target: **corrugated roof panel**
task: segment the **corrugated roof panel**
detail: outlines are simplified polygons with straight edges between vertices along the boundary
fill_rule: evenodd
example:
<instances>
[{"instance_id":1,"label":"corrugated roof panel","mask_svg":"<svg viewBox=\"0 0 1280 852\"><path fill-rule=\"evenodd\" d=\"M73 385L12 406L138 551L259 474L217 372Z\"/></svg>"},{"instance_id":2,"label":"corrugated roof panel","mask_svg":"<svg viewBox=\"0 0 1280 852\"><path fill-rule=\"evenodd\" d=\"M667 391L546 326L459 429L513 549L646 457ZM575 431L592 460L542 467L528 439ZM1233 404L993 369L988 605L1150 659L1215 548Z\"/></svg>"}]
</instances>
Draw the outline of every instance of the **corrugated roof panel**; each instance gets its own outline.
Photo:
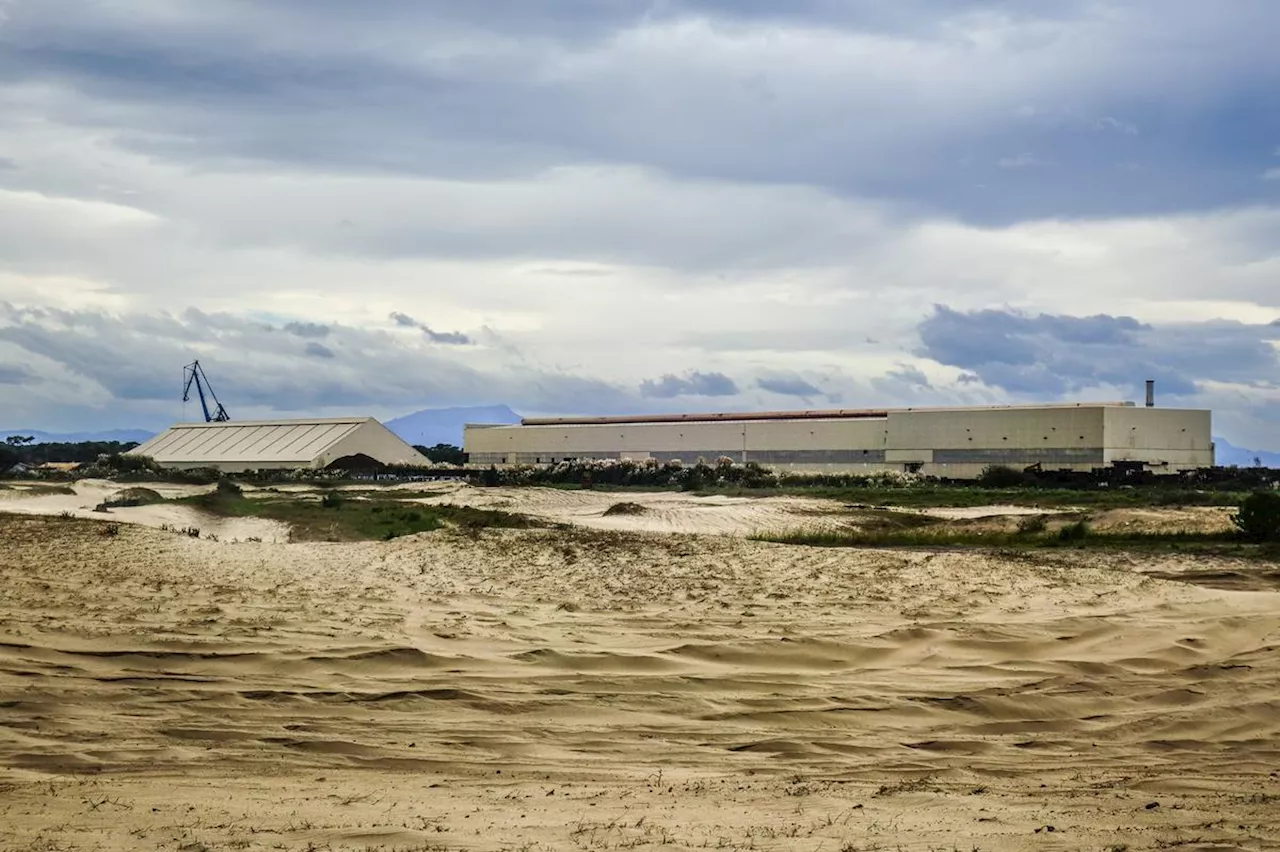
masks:
<instances>
[{"instance_id":1,"label":"corrugated roof panel","mask_svg":"<svg viewBox=\"0 0 1280 852\"><path fill-rule=\"evenodd\" d=\"M363 419L288 421L272 422L256 421L217 423L178 424L134 450L136 454L152 456L159 463L286 462L308 463L322 455L327 449L370 421Z\"/></svg>"}]
</instances>

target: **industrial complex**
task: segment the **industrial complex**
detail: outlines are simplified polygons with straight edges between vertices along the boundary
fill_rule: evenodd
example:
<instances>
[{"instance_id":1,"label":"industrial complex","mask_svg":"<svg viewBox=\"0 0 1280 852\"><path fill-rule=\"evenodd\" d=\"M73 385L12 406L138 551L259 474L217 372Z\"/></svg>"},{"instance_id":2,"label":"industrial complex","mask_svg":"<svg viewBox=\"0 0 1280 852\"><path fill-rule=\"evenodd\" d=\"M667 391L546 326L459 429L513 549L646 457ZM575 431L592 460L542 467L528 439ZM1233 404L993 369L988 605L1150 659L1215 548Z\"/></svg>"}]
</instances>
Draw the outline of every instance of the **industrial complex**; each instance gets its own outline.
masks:
<instances>
[{"instance_id":1,"label":"industrial complex","mask_svg":"<svg viewBox=\"0 0 1280 852\"><path fill-rule=\"evenodd\" d=\"M1215 466L1210 410L1156 408L1153 382L1148 380L1146 406L1116 402L961 407L791 411L523 419L519 425L466 424L463 447L470 465L500 467L549 465L576 460L609 460L752 463L779 471L866 473L893 471L956 479L975 478L992 465L1049 471L1090 471L1120 466L1166 474ZM171 468L212 468L228 472L280 469L364 469L397 465L425 466L428 459L373 418L232 422L196 361L185 368L184 401L196 390L206 422L179 424L129 452Z\"/></svg>"},{"instance_id":2,"label":"industrial complex","mask_svg":"<svg viewBox=\"0 0 1280 852\"><path fill-rule=\"evenodd\" d=\"M1123 402L951 408L923 408L658 415L651 416L526 419L516 426L467 425L464 441L470 464L499 466L544 465L575 459L620 459L694 462L714 462L723 457L779 470L823 472L903 471L950 478L974 478L990 465L1053 470L1089 471L1122 463L1165 473L1214 466L1210 411L1155 408L1149 397L1146 408Z\"/></svg>"}]
</instances>

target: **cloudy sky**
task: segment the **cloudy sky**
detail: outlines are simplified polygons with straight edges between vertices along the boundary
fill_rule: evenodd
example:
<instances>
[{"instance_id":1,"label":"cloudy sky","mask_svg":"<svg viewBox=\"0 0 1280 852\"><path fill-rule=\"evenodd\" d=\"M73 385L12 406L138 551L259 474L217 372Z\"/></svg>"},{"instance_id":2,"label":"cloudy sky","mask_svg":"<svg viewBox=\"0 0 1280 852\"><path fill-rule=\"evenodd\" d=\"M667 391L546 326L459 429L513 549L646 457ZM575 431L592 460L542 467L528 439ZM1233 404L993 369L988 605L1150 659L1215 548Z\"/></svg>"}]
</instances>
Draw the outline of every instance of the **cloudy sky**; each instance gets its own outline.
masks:
<instances>
[{"instance_id":1,"label":"cloudy sky","mask_svg":"<svg viewBox=\"0 0 1280 852\"><path fill-rule=\"evenodd\" d=\"M389 417L426 407L504 403L527 415L1140 398L1143 379L1157 378L1161 404L1214 408L1216 433L1245 446L1280 449L1280 51L1280 4L1270 0L1062 0L1053 4L988 0L210 0L0 0L0 427L58 430L162 426L182 415L181 366L198 356L232 417L351 413Z\"/></svg>"}]
</instances>

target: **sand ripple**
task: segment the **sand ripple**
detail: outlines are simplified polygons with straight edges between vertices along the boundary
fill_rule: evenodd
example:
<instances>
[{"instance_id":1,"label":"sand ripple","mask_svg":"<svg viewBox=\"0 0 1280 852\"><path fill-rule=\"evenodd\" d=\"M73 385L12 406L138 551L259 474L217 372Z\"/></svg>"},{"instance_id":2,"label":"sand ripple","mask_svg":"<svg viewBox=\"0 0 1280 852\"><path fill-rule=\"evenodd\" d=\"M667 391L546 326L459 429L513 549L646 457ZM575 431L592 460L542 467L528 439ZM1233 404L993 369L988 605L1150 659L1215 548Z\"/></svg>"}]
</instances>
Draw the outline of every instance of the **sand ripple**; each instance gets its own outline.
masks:
<instances>
[{"instance_id":1,"label":"sand ripple","mask_svg":"<svg viewBox=\"0 0 1280 852\"><path fill-rule=\"evenodd\" d=\"M508 793L595 783L615 805L648 777L747 782L742 797L795 788L834 798L845 784L868 804L915 796L969 796L973 789L1003 790L1004 821L1031 820L1019 800L1048 783L1112 814L1116 789L1206 796L1195 809L1226 808L1251 829L1204 828L1201 835L1248 846L1258 825L1280 826L1268 799L1230 805L1222 796L1280 795L1280 598L1257 569L1240 563L1212 569L1259 583L1205 584L1181 565L1055 554L1008 561L976 554L841 552L776 547L734 539L549 532L489 533L477 540L440 534L369 545L221 545L134 527L109 540L79 522L1 517L0 767L18 785L65 777L315 778L345 771L424 778L477 791L501 774ZM428 836L406 825L345 828L331 821L315 841L390 845ZM593 836L609 847L644 836L643 826L622 834L602 823ZM714 838L703 817L685 816L690 841ZM567 819L535 836L568 843ZM1099 825L1074 816L1078 840ZM718 793L716 808L729 808L736 794Z\"/></svg>"}]
</instances>

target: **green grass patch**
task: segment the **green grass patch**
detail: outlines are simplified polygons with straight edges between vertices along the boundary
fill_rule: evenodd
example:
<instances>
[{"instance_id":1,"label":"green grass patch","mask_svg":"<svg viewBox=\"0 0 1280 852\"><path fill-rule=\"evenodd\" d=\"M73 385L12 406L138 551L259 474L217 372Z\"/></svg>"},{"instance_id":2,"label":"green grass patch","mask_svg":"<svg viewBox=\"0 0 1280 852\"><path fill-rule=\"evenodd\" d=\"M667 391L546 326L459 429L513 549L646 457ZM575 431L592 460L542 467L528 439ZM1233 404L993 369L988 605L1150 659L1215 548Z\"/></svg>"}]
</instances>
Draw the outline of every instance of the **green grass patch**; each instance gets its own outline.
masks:
<instances>
[{"instance_id":1,"label":"green grass patch","mask_svg":"<svg viewBox=\"0 0 1280 852\"><path fill-rule=\"evenodd\" d=\"M529 528L545 526L531 517L519 514L449 505L425 505L385 499L362 499L331 490L321 495L295 495L254 498L217 492L185 498L178 501L222 517L261 518L280 522L289 526L293 541L353 541L388 540L402 536L434 531L451 526L470 532L493 528Z\"/></svg>"},{"instance_id":2,"label":"green grass patch","mask_svg":"<svg viewBox=\"0 0 1280 852\"><path fill-rule=\"evenodd\" d=\"M973 486L919 484L899 487L798 487L761 490L749 489L729 489L713 492L738 496L759 496L782 495L831 499L849 503L871 504L917 508L965 508L989 505L1009 505L1036 508L1086 507L1095 509L1194 506L1238 506L1245 495L1240 493L1162 488L1123 487L1103 489L1054 489L1030 487L1004 488L988 488Z\"/></svg>"},{"instance_id":3,"label":"green grass patch","mask_svg":"<svg viewBox=\"0 0 1280 852\"><path fill-rule=\"evenodd\" d=\"M818 547L954 549L958 548L995 549L1017 552L1045 549L1078 548L1167 552L1187 551L1202 555L1226 555L1275 560L1280 558L1280 547L1250 545L1234 532L1155 532L1095 531L1084 521L1078 521L1053 530L1037 532L967 530L944 525L912 529L800 530L758 533L750 537L754 540L796 546Z\"/></svg>"},{"instance_id":4,"label":"green grass patch","mask_svg":"<svg viewBox=\"0 0 1280 852\"><path fill-rule=\"evenodd\" d=\"M1033 508L1087 508L1091 509L1214 506L1237 507L1249 493L1245 491L1196 489L1166 485L1122 485L1108 487L1052 488L1031 484L1007 487L925 482L894 485L870 481L864 485L787 485L752 487L734 484L704 485L691 489L683 489L677 485L542 482L505 484L511 488L542 487L568 491L586 490L605 493L664 493L684 490L696 496L727 496L756 498L788 496L834 500L847 503L912 508L967 508L990 505L1009 505ZM428 491L419 496L432 496Z\"/></svg>"}]
</instances>

